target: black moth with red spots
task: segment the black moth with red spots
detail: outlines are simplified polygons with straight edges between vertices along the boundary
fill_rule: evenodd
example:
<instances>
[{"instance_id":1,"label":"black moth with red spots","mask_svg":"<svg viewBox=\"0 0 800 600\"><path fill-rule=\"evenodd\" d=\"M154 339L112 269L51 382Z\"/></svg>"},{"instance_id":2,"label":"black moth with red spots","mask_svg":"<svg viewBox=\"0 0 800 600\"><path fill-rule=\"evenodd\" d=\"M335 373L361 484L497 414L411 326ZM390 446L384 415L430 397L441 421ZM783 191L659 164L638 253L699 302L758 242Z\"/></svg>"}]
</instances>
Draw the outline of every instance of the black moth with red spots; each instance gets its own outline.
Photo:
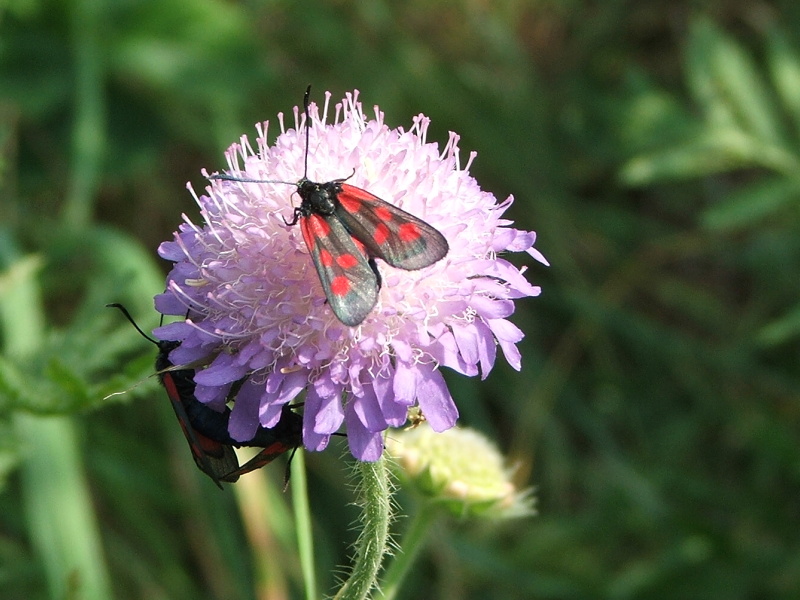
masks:
<instances>
[{"instance_id":1,"label":"black moth with red spots","mask_svg":"<svg viewBox=\"0 0 800 600\"><path fill-rule=\"evenodd\" d=\"M297 185L302 202L295 210L294 218L289 224L299 222L304 240L310 252L328 302L337 318L347 326L356 326L363 321L375 305L382 280L373 259L379 258L391 266L407 270L416 270L429 266L444 257L448 251L448 245L441 233L423 221L364 190L339 180L323 183L315 183L303 178Z\"/></svg>"},{"instance_id":2,"label":"black moth with red spots","mask_svg":"<svg viewBox=\"0 0 800 600\"><path fill-rule=\"evenodd\" d=\"M297 183L242 179L227 175L213 175L212 179L259 183L289 183L296 186L302 204L295 208L293 218L287 225L300 224L303 237L311 255L327 300L336 317L345 325L356 326L366 318L376 304L382 281L374 259L379 258L394 267L406 270L417 270L431 265L444 257L449 249L447 241L442 234L426 222L358 187L345 183L346 178L320 183L311 182L307 177L309 130L310 120L308 114L310 85L304 95L304 109L306 120L306 150L304 175Z\"/></svg>"},{"instance_id":3,"label":"black moth with red spots","mask_svg":"<svg viewBox=\"0 0 800 600\"><path fill-rule=\"evenodd\" d=\"M302 445L302 416L294 412L289 405L284 406L279 422L272 428L258 427L253 437L246 441L237 441L230 437L228 427L231 411L227 406L222 412L216 411L197 400L195 396L194 368L175 368L169 357L170 352L179 346L181 342L154 339L144 333L123 305L115 303L106 306L119 309L143 337L154 343L159 349L155 364L158 375L165 389L198 468L212 479L217 486L221 488L221 482L235 482L242 475L266 465L285 452L295 449ZM244 465L240 466L233 447L262 447L260 452Z\"/></svg>"},{"instance_id":4,"label":"black moth with red spots","mask_svg":"<svg viewBox=\"0 0 800 600\"><path fill-rule=\"evenodd\" d=\"M284 453L295 450L302 445L302 416L294 411L292 405L284 405L278 423L270 429L259 425L253 437L245 441L233 440L228 431L231 410L226 407L223 412L218 412L198 401L192 396L191 400L185 407L187 417L192 429L206 438L227 447L257 447L262 449L255 456L242 466L236 464L234 468L221 473L212 474L201 467L212 479L217 478L222 481L231 483L237 481L240 476L267 465ZM288 482L289 472L287 463L286 481Z\"/></svg>"}]
</instances>

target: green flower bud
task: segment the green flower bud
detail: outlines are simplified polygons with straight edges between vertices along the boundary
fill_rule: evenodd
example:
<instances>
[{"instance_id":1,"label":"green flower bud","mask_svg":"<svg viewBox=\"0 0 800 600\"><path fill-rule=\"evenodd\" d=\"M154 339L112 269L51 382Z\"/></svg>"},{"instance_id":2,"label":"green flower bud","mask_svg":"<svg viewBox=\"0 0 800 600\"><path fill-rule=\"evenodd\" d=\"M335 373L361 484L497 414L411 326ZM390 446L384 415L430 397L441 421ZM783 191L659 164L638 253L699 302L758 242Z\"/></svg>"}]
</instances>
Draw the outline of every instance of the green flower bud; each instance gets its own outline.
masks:
<instances>
[{"instance_id":1,"label":"green flower bud","mask_svg":"<svg viewBox=\"0 0 800 600\"><path fill-rule=\"evenodd\" d=\"M460 517L477 516L493 518L511 518L531 515L535 513L531 489L519 491L512 480L512 470L504 466L504 458L495 445L479 432L466 428L453 428L441 433L434 432L425 424L401 431L393 431L387 438L387 450L395 460L401 472L422 494L440 504L453 514Z\"/></svg>"}]
</instances>

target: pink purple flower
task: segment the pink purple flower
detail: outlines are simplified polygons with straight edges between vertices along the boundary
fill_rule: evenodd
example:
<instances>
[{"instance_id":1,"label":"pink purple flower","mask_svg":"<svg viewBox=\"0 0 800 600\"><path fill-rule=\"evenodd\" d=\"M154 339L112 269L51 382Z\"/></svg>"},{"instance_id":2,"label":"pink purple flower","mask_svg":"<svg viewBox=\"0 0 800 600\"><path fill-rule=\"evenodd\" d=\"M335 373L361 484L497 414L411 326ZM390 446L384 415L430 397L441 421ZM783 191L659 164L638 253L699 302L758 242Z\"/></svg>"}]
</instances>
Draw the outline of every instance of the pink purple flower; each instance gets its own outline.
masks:
<instances>
[{"instance_id":1,"label":"pink purple flower","mask_svg":"<svg viewBox=\"0 0 800 600\"><path fill-rule=\"evenodd\" d=\"M294 187L280 183L249 183L214 180L197 199L204 223L196 225L186 217L173 241L162 243L158 254L174 263L165 292L155 297L156 308L163 314L187 317L155 330L158 338L182 342L169 358L175 364L206 365L195 374L197 399L219 409L225 404L232 383L246 378L234 401L229 432L235 440L250 440L258 425L273 427L280 418L282 406L304 392L304 446L320 451L344 422L351 451L360 460L376 460L383 450L383 430L404 424L408 407L418 404L435 432L453 427L459 414L439 368L446 367L464 375L486 377L494 365L498 346L513 368L520 369L519 342L524 334L508 320L516 308L513 300L541 293L502 254L525 251L544 265L546 260L534 247L535 233L516 229L502 216L512 202L511 197L500 203L468 174L474 153L461 165L457 137L453 132L444 148L426 141L429 119L419 114L409 130L388 128L376 106L374 119L365 116L356 91L332 108L327 93L322 116L312 104L308 167L310 180L324 182L354 174L347 181L423 219L445 235L451 248L445 258L420 271L403 271L378 261L383 283L376 307L358 327L344 326L331 311L298 227L286 226L298 199ZM295 108L295 128L287 128L281 114L278 118L280 133L272 145L267 142L268 123L259 126L256 149L244 137L226 152L230 174L240 178L294 182L303 175L305 146L304 122Z\"/></svg>"}]
</instances>

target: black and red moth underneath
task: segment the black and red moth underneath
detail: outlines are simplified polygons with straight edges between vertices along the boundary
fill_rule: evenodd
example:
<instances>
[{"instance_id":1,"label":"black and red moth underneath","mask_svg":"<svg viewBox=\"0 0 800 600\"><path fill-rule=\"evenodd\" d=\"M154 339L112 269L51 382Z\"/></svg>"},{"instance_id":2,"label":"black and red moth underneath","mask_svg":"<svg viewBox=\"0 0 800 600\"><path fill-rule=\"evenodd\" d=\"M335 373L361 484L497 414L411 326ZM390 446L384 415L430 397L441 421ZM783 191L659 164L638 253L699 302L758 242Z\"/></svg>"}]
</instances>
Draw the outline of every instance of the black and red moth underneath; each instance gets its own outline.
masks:
<instances>
[{"instance_id":1,"label":"black and red moth underneath","mask_svg":"<svg viewBox=\"0 0 800 600\"><path fill-rule=\"evenodd\" d=\"M245 441L234 440L227 431L231 410L227 407L221 412L216 411L197 400L195 396L194 368L175 368L169 358L170 352L179 346L181 342L153 339L141 330L125 307L115 303L107 306L119 309L143 337L156 344L159 350L156 360L156 370L165 389L198 468L211 478L218 487L222 488L221 482L233 483L242 475L266 465L282 454L302 446L302 416L294 412L290 406L284 406L279 422L272 428L258 427L253 437ZM241 467L233 447L243 446L263 448L260 452Z\"/></svg>"},{"instance_id":2,"label":"black and red moth underneath","mask_svg":"<svg viewBox=\"0 0 800 600\"><path fill-rule=\"evenodd\" d=\"M406 270L417 270L430 266L444 257L449 249L447 241L441 233L426 222L362 189L346 183L347 177L319 184L307 179L309 135L309 86L304 96L304 109L306 128L305 168L303 177L297 183L239 178L229 175L211 175L210 179L257 183L284 183L295 186L302 202L287 225L299 224L306 245L310 253L328 303L336 317L346 326L357 326L366 318L376 304L381 284L381 277L374 259L379 258L391 266Z\"/></svg>"},{"instance_id":3,"label":"black and red moth underneath","mask_svg":"<svg viewBox=\"0 0 800 600\"><path fill-rule=\"evenodd\" d=\"M288 404L283 407L280 420L273 428L267 428L259 425L253 437L244 441L233 440L228 431L231 410L227 407L220 413L197 400L194 394L195 385L193 369L170 370L173 366L167 355L178 346L179 342L160 341L156 363L156 369L169 398L188 443L197 466L221 488L220 482L234 483L242 475L267 465L280 455L302 445L302 416L294 412ZM259 453L240 467L233 447L262 447Z\"/></svg>"}]
</instances>

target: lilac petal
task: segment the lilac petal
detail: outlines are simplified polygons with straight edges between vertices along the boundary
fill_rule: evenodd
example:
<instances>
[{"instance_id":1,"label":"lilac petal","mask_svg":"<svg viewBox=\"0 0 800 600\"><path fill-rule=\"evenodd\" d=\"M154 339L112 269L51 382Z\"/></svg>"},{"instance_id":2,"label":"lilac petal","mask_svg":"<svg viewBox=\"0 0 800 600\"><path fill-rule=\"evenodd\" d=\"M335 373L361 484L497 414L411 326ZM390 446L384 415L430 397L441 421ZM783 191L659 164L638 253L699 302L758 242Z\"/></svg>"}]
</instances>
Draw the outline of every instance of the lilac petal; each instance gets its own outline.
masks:
<instances>
[{"instance_id":1,"label":"lilac petal","mask_svg":"<svg viewBox=\"0 0 800 600\"><path fill-rule=\"evenodd\" d=\"M395 373L392 384L395 401L406 406L411 406L416 398L417 380L417 369L404 362L398 362L396 366Z\"/></svg>"},{"instance_id":2,"label":"lilac petal","mask_svg":"<svg viewBox=\"0 0 800 600\"><path fill-rule=\"evenodd\" d=\"M157 250L158 254L160 257L170 261L177 262L183 260L186 255L182 247L177 243L173 241L165 241L160 244Z\"/></svg>"},{"instance_id":3,"label":"lilac petal","mask_svg":"<svg viewBox=\"0 0 800 600\"><path fill-rule=\"evenodd\" d=\"M312 428L308 427L304 424L303 434L304 446L311 451L322 451L328 446L330 439L330 434L322 434L314 432Z\"/></svg>"},{"instance_id":4,"label":"lilac petal","mask_svg":"<svg viewBox=\"0 0 800 600\"><path fill-rule=\"evenodd\" d=\"M443 377L439 371L428 368L426 372L422 373L417 388L419 406L434 431L439 432L449 429L454 425L458 417L458 411L450 395Z\"/></svg>"},{"instance_id":5,"label":"lilac petal","mask_svg":"<svg viewBox=\"0 0 800 600\"><path fill-rule=\"evenodd\" d=\"M166 340L181 341L186 339L196 333L196 329L184 321L177 321L172 323L158 327L153 330L153 335L159 339Z\"/></svg>"},{"instance_id":6,"label":"lilac petal","mask_svg":"<svg viewBox=\"0 0 800 600\"><path fill-rule=\"evenodd\" d=\"M496 343L495 338L490 328L482 321L476 321L475 324L478 336L478 349L481 371L481 380L486 379L493 367L496 357Z\"/></svg>"},{"instance_id":7,"label":"lilac petal","mask_svg":"<svg viewBox=\"0 0 800 600\"><path fill-rule=\"evenodd\" d=\"M364 427L364 426L352 407L352 401L345 408L347 426L348 442L352 453L358 460L373 462L379 459L383 452L383 441L381 432L373 432Z\"/></svg>"},{"instance_id":8,"label":"lilac petal","mask_svg":"<svg viewBox=\"0 0 800 600\"><path fill-rule=\"evenodd\" d=\"M266 392L270 394L275 394L279 390L280 390L286 375L278 371L274 371L269 374L266 380L265 387Z\"/></svg>"},{"instance_id":9,"label":"lilac petal","mask_svg":"<svg viewBox=\"0 0 800 600\"><path fill-rule=\"evenodd\" d=\"M515 307L513 301L496 299L476 295L471 298L470 303L471 307L479 313L483 318L493 319L504 318L513 314Z\"/></svg>"},{"instance_id":10,"label":"lilac petal","mask_svg":"<svg viewBox=\"0 0 800 600\"><path fill-rule=\"evenodd\" d=\"M515 234L513 238L503 249L504 250L515 252L526 251L533 246L536 238L535 232L523 231L525 230L508 229L507 231L513 232Z\"/></svg>"},{"instance_id":11,"label":"lilac petal","mask_svg":"<svg viewBox=\"0 0 800 600\"><path fill-rule=\"evenodd\" d=\"M400 339L396 339L392 341L392 348L396 357L401 361L409 361L412 359L413 353L411 346L407 343Z\"/></svg>"},{"instance_id":12,"label":"lilac petal","mask_svg":"<svg viewBox=\"0 0 800 600\"><path fill-rule=\"evenodd\" d=\"M271 403L262 403L260 412L259 413L259 421L262 426L268 428L275 427L282 416L283 404ZM265 394L262 394L262 399L263 397ZM237 403L238 401L238 395L237 397Z\"/></svg>"},{"instance_id":13,"label":"lilac petal","mask_svg":"<svg viewBox=\"0 0 800 600\"><path fill-rule=\"evenodd\" d=\"M229 421L228 429L231 436L234 440L241 441L252 439L260 423L259 416L259 408L261 397L263 393L263 385L255 385L247 380L242 386L236 398Z\"/></svg>"},{"instance_id":14,"label":"lilac petal","mask_svg":"<svg viewBox=\"0 0 800 600\"><path fill-rule=\"evenodd\" d=\"M299 395L308 384L308 375L303 369L284 376L277 394L274 401L277 403L282 404L289 402Z\"/></svg>"},{"instance_id":15,"label":"lilac petal","mask_svg":"<svg viewBox=\"0 0 800 600\"><path fill-rule=\"evenodd\" d=\"M322 400L313 390L311 386L306 397L303 415L303 436L304 446L310 450L315 451L321 451L327 447L330 437L328 433L314 431L315 425L315 420L318 416Z\"/></svg>"},{"instance_id":16,"label":"lilac petal","mask_svg":"<svg viewBox=\"0 0 800 600\"><path fill-rule=\"evenodd\" d=\"M168 286L171 286L173 281L184 281L187 279L196 279L201 278L202 274L198 267L192 263L188 262L182 262L176 264L170 273L168 284ZM186 314L186 306L184 306L183 314ZM190 295L193 292L189 291Z\"/></svg>"},{"instance_id":17,"label":"lilac petal","mask_svg":"<svg viewBox=\"0 0 800 600\"><path fill-rule=\"evenodd\" d=\"M323 396L319 392L318 386L310 386L306 395L306 401L305 414L313 415L314 420L312 425L309 430L319 434L329 434L335 432L340 428L345 416L340 399L341 391Z\"/></svg>"},{"instance_id":18,"label":"lilac petal","mask_svg":"<svg viewBox=\"0 0 800 600\"><path fill-rule=\"evenodd\" d=\"M480 295L495 298L506 298L508 295L508 290L501 282L494 278L482 277L476 277L464 281L462 286L458 291L466 296Z\"/></svg>"},{"instance_id":19,"label":"lilac petal","mask_svg":"<svg viewBox=\"0 0 800 600\"><path fill-rule=\"evenodd\" d=\"M501 319L499 320L488 320L486 321L496 338L508 363L516 370L521 370L521 356L515 344L523 339L524 335L517 327L508 321Z\"/></svg>"},{"instance_id":20,"label":"lilac petal","mask_svg":"<svg viewBox=\"0 0 800 600\"><path fill-rule=\"evenodd\" d=\"M504 356L511 367L518 371L521 371L521 355L516 345L502 340L497 340L500 346Z\"/></svg>"},{"instance_id":21,"label":"lilac petal","mask_svg":"<svg viewBox=\"0 0 800 600\"><path fill-rule=\"evenodd\" d=\"M220 353L206 369L200 371L195 374L195 381L198 385L217 386L237 381L247 374L247 369L242 366L234 364L233 357L225 353Z\"/></svg>"},{"instance_id":22,"label":"lilac petal","mask_svg":"<svg viewBox=\"0 0 800 600\"><path fill-rule=\"evenodd\" d=\"M348 405L352 405L354 411L358 416L360 420L369 431L377 432L386 429L387 423L383 415L374 390L373 386L363 386L363 396L351 396Z\"/></svg>"},{"instance_id":23,"label":"lilac petal","mask_svg":"<svg viewBox=\"0 0 800 600\"><path fill-rule=\"evenodd\" d=\"M197 385L195 389L195 398L202 403L210 406L216 410L222 411L225 405L228 392L230 389L230 385L220 386L209 386Z\"/></svg>"},{"instance_id":24,"label":"lilac petal","mask_svg":"<svg viewBox=\"0 0 800 600\"><path fill-rule=\"evenodd\" d=\"M442 366L445 366L467 376L473 376L478 374L477 364L468 364L463 358L460 353L453 333L449 331L438 339L441 343L435 345L431 345L428 349L429 354Z\"/></svg>"},{"instance_id":25,"label":"lilac petal","mask_svg":"<svg viewBox=\"0 0 800 600\"><path fill-rule=\"evenodd\" d=\"M173 294L169 293L164 293L156 296L155 295L154 302L155 309L160 313L166 315L176 315L185 316L187 309L185 303L179 298Z\"/></svg>"},{"instance_id":26,"label":"lilac petal","mask_svg":"<svg viewBox=\"0 0 800 600\"><path fill-rule=\"evenodd\" d=\"M535 259L546 266L550 266L550 264L541 252L536 249L532 247L528 249L527 248L526 252Z\"/></svg>"},{"instance_id":27,"label":"lilac petal","mask_svg":"<svg viewBox=\"0 0 800 600\"><path fill-rule=\"evenodd\" d=\"M274 361L274 352L268 350L266 351L262 351L253 356L249 362L248 365L251 370L262 370L269 365Z\"/></svg>"},{"instance_id":28,"label":"lilac petal","mask_svg":"<svg viewBox=\"0 0 800 600\"><path fill-rule=\"evenodd\" d=\"M495 231L495 236L491 239L492 249L495 252L501 252L510 248L508 247L513 244L516 237L517 230L509 228L500 228Z\"/></svg>"},{"instance_id":29,"label":"lilac petal","mask_svg":"<svg viewBox=\"0 0 800 600\"><path fill-rule=\"evenodd\" d=\"M171 352L169 356L170 362L174 365L187 365L195 363L197 361L201 362L209 359L209 351L206 347L200 346L194 346L184 343Z\"/></svg>"},{"instance_id":30,"label":"lilac petal","mask_svg":"<svg viewBox=\"0 0 800 600\"><path fill-rule=\"evenodd\" d=\"M345 365L340 361L329 366L327 377L322 380L318 380L315 384L317 386L329 384L334 385L338 387L348 380L348 371Z\"/></svg>"},{"instance_id":31,"label":"lilac petal","mask_svg":"<svg viewBox=\"0 0 800 600\"><path fill-rule=\"evenodd\" d=\"M525 296L537 296L540 292L540 288L529 283L520 270L510 263L502 259L497 259L488 265L484 272L485 274L497 277L505 281L510 285L512 289Z\"/></svg>"},{"instance_id":32,"label":"lilac petal","mask_svg":"<svg viewBox=\"0 0 800 600\"><path fill-rule=\"evenodd\" d=\"M393 384L395 377L393 371L388 365L385 372L378 375L373 381L373 388L384 418L388 426L394 427L398 427L405 423L407 416L407 406L395 400L395 396L393 388Z\"/></svg>"},{"instance_id":33,"label":"lilac petal","mask_svg":"<svg viewBox=\"0 0 800 600\"><path fill-rule=\"evenodd\" d=\"M351 392L356 396L361 396L363 393L363 385L360 379L360 375L362 368L362 363L354 361L348 368L348 379L350 383Z\"/></svg>"},{"instance_id":34,"label":"lilac petal","mask_svg":"<svg viewBox=\"0 0 800 600\"><path fill-rule=\"evenodd\" d=\"M240 349L234 356L235 364L248 366L251 359L261 351L260 347L254 343L249 343Z\"/></svg>"},{"instance_id":35,"label":"lilac petal","mask_svg":"<svg viewBox=\"0 0 800 600\"><path fill-rule=\"evenodd\" d=\"M454 324L452 328L452 332L460 354L464 361L469 365L474 365L478 363L477 333L474 326L469 323L464 324Z\"/></svg>"}]
</instances>

